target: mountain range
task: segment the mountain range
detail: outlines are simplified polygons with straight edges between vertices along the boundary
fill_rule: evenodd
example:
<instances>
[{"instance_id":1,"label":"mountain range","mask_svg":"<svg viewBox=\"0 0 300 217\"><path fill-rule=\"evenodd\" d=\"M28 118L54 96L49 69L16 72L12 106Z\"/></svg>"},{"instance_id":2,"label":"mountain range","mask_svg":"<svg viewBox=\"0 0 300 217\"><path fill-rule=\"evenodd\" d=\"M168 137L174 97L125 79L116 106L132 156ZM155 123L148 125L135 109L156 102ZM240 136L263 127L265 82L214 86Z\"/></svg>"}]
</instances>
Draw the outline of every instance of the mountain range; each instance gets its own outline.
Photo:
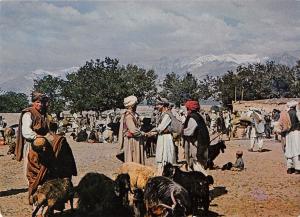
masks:
<instances>
[{"instance_id":1,"label":"mountain range","mask_svg":"<svg viewBox=\"0 0 300 217\"><path fill-rule=\"evenodd\" d=\"M294 66L299 59L293 55L284 52L283 54L266 57L261 58L254 54L233 54L215 55L211 55L188 57L179 57L177 58L163 57L153 63L149 67L145 67L141 64L136 64L146 68L153 68L158 75L160 81L162 80L166 74L173 72L182 75L187 72L190 72L199 79L203 79L206 75L217 76L221 76L230 70L234 70L238 65L252 63L263 63L267 61L274 61L281 64L287 65L291 67ZM55 77L60 77L64 79L67 73L71 73L77 71L79 67L66 68L66 69L50 71L39 69L22 76L12 76L8 79L0 79L0 85L2 90L7 90L19 92L30 93L33 86L33 80L41 78L47 75L51 75Z\"/></svg>"}]
</instances>

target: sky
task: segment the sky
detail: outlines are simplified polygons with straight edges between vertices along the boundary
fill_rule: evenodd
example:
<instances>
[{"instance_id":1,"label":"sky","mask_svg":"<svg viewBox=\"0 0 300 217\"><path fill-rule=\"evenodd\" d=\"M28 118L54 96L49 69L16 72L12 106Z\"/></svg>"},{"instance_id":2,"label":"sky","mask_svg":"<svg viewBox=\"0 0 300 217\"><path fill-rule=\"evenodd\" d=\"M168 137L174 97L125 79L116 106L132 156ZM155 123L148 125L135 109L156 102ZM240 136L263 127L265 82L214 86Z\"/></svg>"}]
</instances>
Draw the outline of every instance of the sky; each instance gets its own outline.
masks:
<instances>
[{"instance_id":1,"label":"sky","mask_svg":"<svg viewBox=\"0 0 300 217\"><path fill-rule=\"evenodd\" d=\"M20 76L38 69L53 71L76 66L81 66L90 59L103 58L107 56L120 59L121 64L134 63L146 66L150 66L162 57L199 56L203 55L242 54L255 54L260 57L285 52L292 52L299 49L300 41L300 0L244 1L217 0L207 1L85 1L5 1L1 0L0 7L0 79L8 79L13 76Z\"/></svg>"}]
</instances>

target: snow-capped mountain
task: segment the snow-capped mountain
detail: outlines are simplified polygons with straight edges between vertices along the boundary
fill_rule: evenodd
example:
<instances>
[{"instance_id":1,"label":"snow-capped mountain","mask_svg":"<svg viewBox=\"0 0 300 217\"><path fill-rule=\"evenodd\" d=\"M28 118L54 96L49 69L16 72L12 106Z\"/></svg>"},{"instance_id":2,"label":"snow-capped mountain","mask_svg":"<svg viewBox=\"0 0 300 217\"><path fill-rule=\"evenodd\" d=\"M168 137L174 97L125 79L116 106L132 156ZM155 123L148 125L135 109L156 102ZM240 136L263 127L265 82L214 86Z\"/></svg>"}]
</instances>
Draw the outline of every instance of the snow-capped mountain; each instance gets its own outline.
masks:
<instances>
[{"instance_id":1,"label":"snow-capped mountain","mask_svg":"<svg viewBox=\"0 0 300 217\"><path fill-rule=\"evenodd\" d=\"M72 68L68 68L59 70L51 71L40 69L38 69L22 76L17 76L19 75L12 76L8 79L1 79L0 81L1 89L6 90L18 92L23 92L27 94L30 93L33 87L34 81L35 80L43 78L45 76L50 75L54 77L59 77L63 79L65 79L67 74L70 73L77 71L80 67L70 67Z\"/></svg>"},{"instance_id":2,"label":"snow-capped mountain","mask_svg":"<svg viewBox=\"0 0 300 217\"><path fill-rule=\"evenodd\" d=\"M252 63L263 63L267 61L275 61L276 65L278 63L290 66L294 66L298 60L300 60L298 53L294 54L283 53L281 54L275 55L268 57L259 57L255 54L234 54L212 55L189 57L188 56L175 58L167 57L163 57L158 60L153 62L147 66L143 66L143 64L136 64L147 69L153 68L158 75L159 80L163 79L167 73L175 72L180 75L190 72L195 75L199 79L203 79L206 75L217 76L221 76L230 70L235 70L238 65ZM33 86L33 80L36 79L42 78L47 75L58 77L65 79L66 74L77 71L80 67L73 67L69 68L50 71L48 70L38 69L23 76L19 76L12 74L4 79L0 79L0 86L2 90L9 90L19 92L30 93Z\"/></svg>"},{"instance_id":3,"label":"snow-capped mountain","mask_svg":"<svg viewBox=\"0 0 300 217\"><path fill-rule=\"evenodd\" d=\"M282 64L287 65L291 67L295 65L300 58L294 56L286 53L281 54L268 57L259 57L255 54L234 54L212 55L208 55L196 57L180 57L172 59L168 57L164 57L158 60L153 66L154 69L161 79L168 73L174 72L180 75L190 72L200 79L207 75L216 76L220 76L224 74L230 70L235 70L238 65L246 65L250 63L264 63L267 61L273 61L277 64Z\"/></svg>"},{"instance_id":4,"label":"snow-capped mountain","mask_svg":"<svg viewBox=\"0 0 300 217\"><path fill-rule=\"evenodd\" d=\"M157 65L153 67L159 74L163 76L168 73L173 72L180 74L185 74L183 73L189 72L193 73L196 77L200 78L207 75L221 75L225 73L229 70L233 70L239 65L244 64L261 62L260 58L254 54L244 54L240 55L236 54L226 54L222 55L208 55L196 57L182 57L174 59L167 58L165 57L160 59Z\"/></svg>"}]
</instances>

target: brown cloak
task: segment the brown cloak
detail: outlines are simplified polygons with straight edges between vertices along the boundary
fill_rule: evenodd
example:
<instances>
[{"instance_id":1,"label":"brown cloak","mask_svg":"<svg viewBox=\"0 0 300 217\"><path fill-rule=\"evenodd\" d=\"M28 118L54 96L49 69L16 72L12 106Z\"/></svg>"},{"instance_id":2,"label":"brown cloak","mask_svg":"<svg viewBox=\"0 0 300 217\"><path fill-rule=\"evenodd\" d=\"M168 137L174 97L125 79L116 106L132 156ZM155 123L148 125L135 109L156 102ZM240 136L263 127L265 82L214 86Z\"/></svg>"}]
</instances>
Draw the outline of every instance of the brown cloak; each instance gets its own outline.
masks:
<instances>
[{"instance_id":1,"label":"brown cloak","mask_svg":"<svg viewBox=\"0 0 300 217\"><path fill-rule=\"evenodd\" d=\"M38 153L31 149L28 154L27 177L29 181L29 199L31 195L32 196L37 189L38 185L40 185L47 180L55 178L62 178L69 177L77 175L77 170L75 160L71 149L65 137L55 134L51 134L54 140L50 142L52 143L46 147L46 150L41 153ZM30 204L32 202L29 200Z\"/></svg>"},{"instance_id":2,"label":"brown cloak","mask_svg":"<svg viewBox=\"0 0 300 217\"><path fill-rule=\"evenodd\" d=\"M38 111L32 107L28 108L27 108L22 111L21 114L19 121L19 125L16 138L16 146L15 151L16 159L17 161L21 161L23 157L23 152L25 141L25 139L22 134L22 119L23 115L27 112L29 112L31 113L32 121L32 129L39 135L46 135L49 131L48 126L48 122L47 118Z\"/></svg>"}]
</instances>

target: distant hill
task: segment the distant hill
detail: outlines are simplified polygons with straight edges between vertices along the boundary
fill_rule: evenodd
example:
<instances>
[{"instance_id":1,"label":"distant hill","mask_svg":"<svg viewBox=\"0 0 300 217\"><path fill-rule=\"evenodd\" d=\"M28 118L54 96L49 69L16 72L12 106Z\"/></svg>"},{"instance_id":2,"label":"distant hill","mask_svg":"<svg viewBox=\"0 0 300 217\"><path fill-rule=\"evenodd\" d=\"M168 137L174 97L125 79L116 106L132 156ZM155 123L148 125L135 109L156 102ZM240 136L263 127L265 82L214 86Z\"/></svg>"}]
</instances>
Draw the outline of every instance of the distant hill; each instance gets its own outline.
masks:
<instances>
[{"instance_id":1,"label":"distant hill","mask_svg":"<svg viewBox=\"0 0 300 217\"><path fill-rule=\"evenodd\" d=\"M274 62L290 66L294 66L296 63L296 61L300 59L286 53L275 56L260 58L254 54L249 55L245 54L239 55L235 54L213 55L209 55L197 57L182 57L173 59L166 57L161 58L153 67L156 72L162 77L168 73L174 72L181 75L187 73L185 72L190 72L200 79L207 75L216 76L220 76L224 74L229 70L233 70L239 65L251 63L263 63L267 61L276 61Z\"/></svg>"},{"instance_id":2,"label":"distant hill","mask_svg":"<svg viewBox=\"0 0 300 217\"><path fill-rule=\"evenodd\" d=\"M161 81L167 73L175 72L180 75L190 72L200 79L204 78L206 75L217 76L221 76L230 70L234 70L238 65L252 63L264 62L272 60L278 63L290 66L294 66L300 57L296 57L287 53L282 53L274 56L261 58L254 54L234 54L214 55L210 55L191 57L181 57L177 58L163 57L144 68L153 68L158 75L158 79ZM0 86L2 90L9 90L19 92L30 93L33 86L33 79L40 78L49 75L60 77L64 79L67 73L78 71L79 67L66 68L66 69L51 71L40 69L28 73L23 76L12 75L9 79L0 79ZM136 64L142 66L142 64Z\"/></svg>"}]
</instances>

